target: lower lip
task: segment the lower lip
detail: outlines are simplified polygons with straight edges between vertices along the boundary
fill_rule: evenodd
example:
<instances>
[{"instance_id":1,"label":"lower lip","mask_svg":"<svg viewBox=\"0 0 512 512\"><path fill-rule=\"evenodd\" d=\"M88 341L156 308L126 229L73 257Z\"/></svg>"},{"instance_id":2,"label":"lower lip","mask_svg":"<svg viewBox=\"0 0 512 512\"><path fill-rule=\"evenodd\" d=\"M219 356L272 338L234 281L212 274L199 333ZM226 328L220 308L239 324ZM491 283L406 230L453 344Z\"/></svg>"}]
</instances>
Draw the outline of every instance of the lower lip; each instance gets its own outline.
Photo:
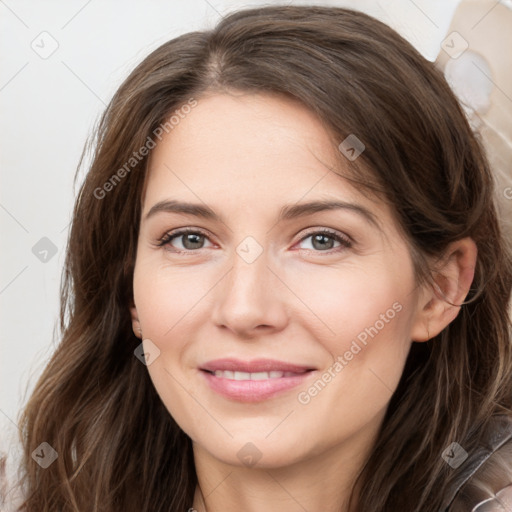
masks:
<instances>
[{"instance_id":1,"label":"lower lip","mask_svg":"<svg viewBox=\"0 0 512 512\"><path fill-rule=\"evenodd\" d=\"M295 387L299 385L316 372L308 371L294 376L260 380L233 380L216 376L204 370L200 370L209 385L213 390L222 395L231 399L243 402L258 402L268 399Z\"/></svg>"}]
</instances>

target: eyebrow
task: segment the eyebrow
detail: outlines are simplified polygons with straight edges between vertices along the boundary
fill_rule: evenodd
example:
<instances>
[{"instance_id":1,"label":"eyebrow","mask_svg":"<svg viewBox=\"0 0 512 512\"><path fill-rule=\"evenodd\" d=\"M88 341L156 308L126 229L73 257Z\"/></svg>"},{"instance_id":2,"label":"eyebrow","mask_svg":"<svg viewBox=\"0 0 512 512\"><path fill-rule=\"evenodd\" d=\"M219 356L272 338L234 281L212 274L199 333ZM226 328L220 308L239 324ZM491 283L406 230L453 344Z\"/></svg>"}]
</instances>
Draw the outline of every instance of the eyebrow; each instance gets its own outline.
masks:
<instances>
[{"instance_id":1,"label":"eyebrow","mask_svg":"<svg viewBox=\"0 0 512 512\"><path fill-rule=\"evenodd\" d=\"M361 205L343 201L318 200L316 201L287 205L281 208L278 218L278 222L289 220L310 215L317 212L341 209L348 210L356 213L365 219L369 223L381 231L381 227L375 215L369 210ZM216 221L224 223L222 217L209 207L204 204L183 202L174 200L165 200L154 204L144 218L146 220L161 212L172 213L179 213Z\"/></svg>"}]
</instances>

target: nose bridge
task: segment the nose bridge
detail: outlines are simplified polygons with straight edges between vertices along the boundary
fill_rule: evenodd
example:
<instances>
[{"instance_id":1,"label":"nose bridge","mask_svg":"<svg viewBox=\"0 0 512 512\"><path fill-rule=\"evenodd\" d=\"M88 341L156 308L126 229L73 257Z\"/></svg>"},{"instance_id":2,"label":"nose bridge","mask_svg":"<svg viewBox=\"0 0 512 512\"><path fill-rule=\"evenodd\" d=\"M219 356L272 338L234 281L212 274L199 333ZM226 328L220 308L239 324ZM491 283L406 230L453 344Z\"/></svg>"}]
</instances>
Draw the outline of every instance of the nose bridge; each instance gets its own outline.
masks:
<instances>
[{"instance_id":1,"label":"nose bridge","mask_svg":"<svg viewBox=\"0 0 512 512\"><path fill-rule=\"evenodd\" d=\"M268 279L269 267L269 251L252 237L246 237L236 248L236 253L233 257L233 269L231 273L231 284L244 293L250 291L256 292L258 285L263 285Z\"/></svg>"},{"instance_id":2,"label":"nose bridge","mask_svg":"<svg viewBox=\"0 0 512 512\"><path fill-rule=\"evenodd\" d=\"M231 260L231 269L225 277L217 295L214 319L217 325L223 325L240 334L262 325L281 328L286 320L283 304L284 297L276 288L276 278L270 268L271 264L268 251L254 237L247 237L236 247Z\"/></svg>"}]
</instances>

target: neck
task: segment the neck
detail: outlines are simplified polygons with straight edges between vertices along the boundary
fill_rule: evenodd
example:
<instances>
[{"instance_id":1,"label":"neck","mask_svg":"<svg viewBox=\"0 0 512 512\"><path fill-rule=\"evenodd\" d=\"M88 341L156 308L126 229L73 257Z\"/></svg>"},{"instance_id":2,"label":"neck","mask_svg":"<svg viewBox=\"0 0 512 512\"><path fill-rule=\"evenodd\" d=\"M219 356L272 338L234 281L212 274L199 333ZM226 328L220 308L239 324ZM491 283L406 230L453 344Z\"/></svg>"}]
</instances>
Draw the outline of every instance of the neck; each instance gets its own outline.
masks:
<instances>
[{"instance_id":1,"label":"neck","mask_svg":"<svg viewBox=\"0 0 512 512\"><path fill-rule=\"evenodd\" d=\"M321 510L327 512L354 512L357 502L357 488L355 482L358 474L369 454L377 434L375 426L367 430L363 429L353 436L334 447L330 446L325 451L311 457L281 467L249 467L228 464L218 460L200 446L193 442L195 463L198 482L193 503L194 512L263 512L270 510L278 510L282 512L302 512L306 510ZM349 498L354 488L354 499L349 509Z\"/></svg>"}]
</instances>

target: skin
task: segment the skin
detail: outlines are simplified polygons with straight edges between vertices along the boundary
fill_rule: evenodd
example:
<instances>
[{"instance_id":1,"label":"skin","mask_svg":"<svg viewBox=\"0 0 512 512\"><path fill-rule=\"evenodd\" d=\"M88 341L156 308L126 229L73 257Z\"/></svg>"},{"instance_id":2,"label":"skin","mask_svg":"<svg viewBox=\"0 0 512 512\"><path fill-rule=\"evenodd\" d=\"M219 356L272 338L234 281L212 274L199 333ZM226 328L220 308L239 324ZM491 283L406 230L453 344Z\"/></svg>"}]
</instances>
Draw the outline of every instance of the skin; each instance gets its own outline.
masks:
<instances>
[{"instance_id":1,"label":"skin","mask_svg":"<svg viewBox=\"0 0 512 512\"><path fill-rule=\"evenodd\" d=\"M466 296L472 279L477 249L470 238L449 246L436 290L416 285L410 253L388 205L365 197L336 172L333 145L321 121L302 105L279 95L228 93L200 97L197 106L157 144L151 155L143 205L134 276L133 329L150 352L157 346L160 353L147 368L155 388L171 415L192 440L199 485L192 506L199 511L215 511L348 511L347 500L356 476L373 445L392 394L398 384L411 343L432 338L454 319L459 310L440 299L441 293L458 305ZM209 360L231 356L245 360L266 357L314 367L305 384L262 402L246 403L228 399L209 388L198 367ZM307 404L299 402L298 394L309 389L350 348L352 341L398 303L402 308L361 349ZM277 216L284 205L327 199L341 200L365 207L379 220L377 227L352 210L337 208L279 222ZM223 222L172 212L159 212L145 219L150 209L158 202L171 199L206 204L223 217ZM193 239L179 235L160 248L157 243L166 233L185 227L200 229L206 236ZM344 247L332 237L316 244L313 235L326 227L354 240L351 247ZM255 466L245 465L237 454L250 441L261 454ZM251 255L260 246L262 253L250 264L236 250L248 235L257 242L248 248Z\"/></svg>"}]
</instances>

